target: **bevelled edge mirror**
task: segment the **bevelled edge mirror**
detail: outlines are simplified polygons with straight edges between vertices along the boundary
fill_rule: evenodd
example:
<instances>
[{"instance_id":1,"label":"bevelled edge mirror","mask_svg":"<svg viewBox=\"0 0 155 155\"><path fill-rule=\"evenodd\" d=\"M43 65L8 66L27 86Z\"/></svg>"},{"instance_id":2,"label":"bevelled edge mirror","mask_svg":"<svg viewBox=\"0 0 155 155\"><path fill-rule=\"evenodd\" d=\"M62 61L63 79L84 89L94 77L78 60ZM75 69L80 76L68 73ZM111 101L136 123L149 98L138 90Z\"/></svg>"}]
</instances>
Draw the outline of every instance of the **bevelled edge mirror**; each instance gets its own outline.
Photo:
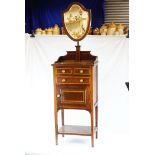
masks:
<instances>
[{"instance_id":1,"label":"bevelled edge mirror","mask_svg":"<svg viewBox=\"0 0 155 155\"><path fill-rule=\"evenodd\" d=\"M90 9L86 9L81 3L77 2L74 2L70 4L66 10L64 10L63 15L63 23L64 29L69 38L73 40L78 42L85 38L89 31L91 22L91 11Z\"/></svg>"}]
</instances>

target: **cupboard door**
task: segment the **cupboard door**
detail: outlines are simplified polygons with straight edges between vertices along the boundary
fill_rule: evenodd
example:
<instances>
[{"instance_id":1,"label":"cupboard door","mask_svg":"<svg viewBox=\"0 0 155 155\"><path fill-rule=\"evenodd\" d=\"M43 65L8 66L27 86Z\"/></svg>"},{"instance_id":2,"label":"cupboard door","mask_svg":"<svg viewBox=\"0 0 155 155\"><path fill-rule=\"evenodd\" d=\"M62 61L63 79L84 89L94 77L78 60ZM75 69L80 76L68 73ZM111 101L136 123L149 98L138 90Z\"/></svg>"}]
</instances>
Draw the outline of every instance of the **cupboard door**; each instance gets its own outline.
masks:
<instances>
[{"instance_id":1,"label":"cupboard door","mask_svg":"<svg viewBox=\"0 0 155 155\"><path fill-rule=\"evenodd\" d=\"M67 108L79 106L83 106L84 107L88 106L89 100L89 91L88 86L57 86L57 96L58 100L57 100L59 105L61 106L65 106Z\"/></svg>"}]
</instances>

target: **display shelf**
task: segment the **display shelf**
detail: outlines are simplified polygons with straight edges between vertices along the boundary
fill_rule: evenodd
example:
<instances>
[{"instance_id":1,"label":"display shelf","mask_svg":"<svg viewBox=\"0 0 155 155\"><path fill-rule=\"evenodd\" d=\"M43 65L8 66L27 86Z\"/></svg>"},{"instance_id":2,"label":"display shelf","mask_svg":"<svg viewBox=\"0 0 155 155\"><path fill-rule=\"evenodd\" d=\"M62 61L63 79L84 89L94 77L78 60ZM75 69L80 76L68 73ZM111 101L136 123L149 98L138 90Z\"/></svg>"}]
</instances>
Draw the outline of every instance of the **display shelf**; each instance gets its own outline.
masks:
<instances>
[{"instance_id":1,"label":"display shelf","mask_svg":"<svg viewBox=\"0 0 155 155\"><path fill-rule=\"evenodd\" d=\"M86 126L72 125L66 125L62 126L60 129L59 127L58 134L62 134L75 135L90 136L91 136L91 126ZM98 128L94 127L94 132L98 130L96 129Z\"/></svg>"}]
</instances>

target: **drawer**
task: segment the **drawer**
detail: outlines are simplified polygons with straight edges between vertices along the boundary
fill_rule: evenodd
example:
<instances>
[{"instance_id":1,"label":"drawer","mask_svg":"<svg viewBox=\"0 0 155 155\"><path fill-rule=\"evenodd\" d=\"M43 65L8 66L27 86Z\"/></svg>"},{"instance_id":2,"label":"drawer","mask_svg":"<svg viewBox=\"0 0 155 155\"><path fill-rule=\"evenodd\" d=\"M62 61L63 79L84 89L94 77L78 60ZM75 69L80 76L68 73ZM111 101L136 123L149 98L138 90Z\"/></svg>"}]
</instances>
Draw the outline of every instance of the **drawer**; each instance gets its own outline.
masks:
<instances>
[{"instance_id":1,"label":"drawer","mask_svg":"<svg viewBox=\"0 0 155 155\"><path fill-rule=\"evenodd\" d=\"M90 69L88 68L74 68L74 74L77 75L90 75Z\"/></svg>"},{"instance_id":2,"label":"drawer","mask_svg":"<svg viewBox=\"0 0 155 155\"><path fill-rule=\"evenodd\" d=\"M72 74L72 68L56 68L56 74L65 74L63 75L68 74Z\"/></svg>"},{"instance_id":3,"label":"drawer","mask_svg":"<svg viewBox=\"0 0 155 155\"><path fill-rule=\"evenodd\" d=\"M87 77L67 77L63 76L65 77L57 77L57 82L56 80L57 84L89 84L89 78Z\"/></svg>"}]
</instances>

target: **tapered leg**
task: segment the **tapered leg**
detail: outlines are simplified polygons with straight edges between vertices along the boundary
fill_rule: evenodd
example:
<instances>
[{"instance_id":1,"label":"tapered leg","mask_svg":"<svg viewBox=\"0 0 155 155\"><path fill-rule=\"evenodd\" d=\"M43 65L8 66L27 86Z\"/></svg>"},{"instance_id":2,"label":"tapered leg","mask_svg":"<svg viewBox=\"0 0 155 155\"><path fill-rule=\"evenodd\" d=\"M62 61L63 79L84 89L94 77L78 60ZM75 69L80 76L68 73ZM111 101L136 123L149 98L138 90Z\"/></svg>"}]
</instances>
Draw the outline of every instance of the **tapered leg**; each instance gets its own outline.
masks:
<instances>
[{"instance_id":1,"label":"tapered leg","mask_svg":"<svg viewBox=\"0 0 155 155\"><path fill-rule=\"evenodd\" d=\"M94 118L93 120L94 114L93 110L92 108L91 115L91 144L93 148L94 146Z\"/></svg>"},{"instance_id":2,"label":"tapered leg","mask_svg":"<svg viewBox=\"0 0 155 155\"><path fill-rule=\"evenodd\" d=\"M54 113L55 117L55 142L57 146L58 144L58 113L56 109Z\"/></svg>"},{"instance_id":3,"label":"tapered leg","mask_svg":"<svg viewBox=\"0 0 155 155\"><path fill-rule=\"evenodd\" d=\"M97 129L96 132L96 140L98 137L98 104L95 108L95 125Z\"/></svg>"},{"instance_id":4,"label":"tapered leg","mask_svg":"<svg viewBox=\"0 0 155 155\"><path fill-rule=\"evenodd\" d=\"M62 122L62 126L64 126L64 109L61 109L61 114ZM64 134L62 134L62 137L64 137Z\"/></svg>"}]
</instances>

